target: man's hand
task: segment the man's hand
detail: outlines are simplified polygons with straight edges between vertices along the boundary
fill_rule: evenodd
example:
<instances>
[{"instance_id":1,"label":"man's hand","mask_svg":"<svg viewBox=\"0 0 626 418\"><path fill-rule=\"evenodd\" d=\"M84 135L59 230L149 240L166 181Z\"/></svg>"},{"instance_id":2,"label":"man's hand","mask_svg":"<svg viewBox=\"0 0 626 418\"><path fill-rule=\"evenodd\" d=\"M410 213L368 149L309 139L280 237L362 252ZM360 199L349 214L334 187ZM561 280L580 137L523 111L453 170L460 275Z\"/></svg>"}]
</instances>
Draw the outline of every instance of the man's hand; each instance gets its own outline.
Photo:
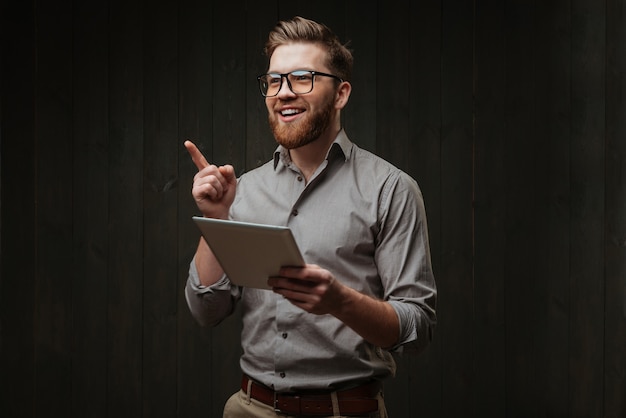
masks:
<instances>
[{"instance_id":1,"label":"man's hand","mask_svg":"<svg viewBox=\"0 0 626 418\"><path fill-rule=\"evenodd\" d=\"M198 169L198 173L194 177L194 181L192 190L192 194L198 208L205 217L227 219L229 210L235 196L237 181L234 169L231 165L218 166L209 164L203 155L195 145L190 141L185 141L184 145L189 153L194 163Z\"/></svg>"},{"instance_id":2,"label":"man's hand","mask_svg":"<svg viewBox=\"0 0 626 418\"><path fill-rule=\"evenodd\" d=\"M363 294L341 283L335 279L331 272L313 264L308 264L303 267L282 267L279 273L279 277L272 277L268 279L268 284L272 287L274 292L283 296L294 305L310 313L318 315L329 314L340 320L372 344L384 348L389 348L396 344L399 337L399 319L392 306L388 303Z\"/></svg>"},{"instance_id":3,"label":"man's hand","mask_svg":"<svg viewBox=\"0 0 626 418\"><path fill-rule=\"evenodd\" d=\"M282 295L293 304L310 313L319 315L326 314L333 314L341 304L341 292L343 285L337 282L329 271L321 268L316 265L308 264L304 267L283 267L280 271L280 277L273 277L269 279L268 284L273 287L274 292Z\"/></svg>"}]
</instances>

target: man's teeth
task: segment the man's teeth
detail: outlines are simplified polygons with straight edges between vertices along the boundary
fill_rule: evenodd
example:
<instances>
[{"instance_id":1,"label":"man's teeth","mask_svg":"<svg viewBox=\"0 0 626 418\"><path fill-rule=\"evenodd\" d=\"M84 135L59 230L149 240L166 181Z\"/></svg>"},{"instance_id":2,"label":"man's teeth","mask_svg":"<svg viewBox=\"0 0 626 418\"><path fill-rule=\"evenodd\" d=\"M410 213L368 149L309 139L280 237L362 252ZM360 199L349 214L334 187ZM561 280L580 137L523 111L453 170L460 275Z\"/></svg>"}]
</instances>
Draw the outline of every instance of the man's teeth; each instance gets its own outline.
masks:
<instances>
[{"instance_id":1,"label":"man's teeth","mask_svg":"<svg viewBox=\"0 0 626 418\"><path fill-rule=\"evenodd\" d=\"M296 109L288 109L281 111L281 113L284 116L296 114L301 112L300 111Z\"/></svg>"}]
</instances>

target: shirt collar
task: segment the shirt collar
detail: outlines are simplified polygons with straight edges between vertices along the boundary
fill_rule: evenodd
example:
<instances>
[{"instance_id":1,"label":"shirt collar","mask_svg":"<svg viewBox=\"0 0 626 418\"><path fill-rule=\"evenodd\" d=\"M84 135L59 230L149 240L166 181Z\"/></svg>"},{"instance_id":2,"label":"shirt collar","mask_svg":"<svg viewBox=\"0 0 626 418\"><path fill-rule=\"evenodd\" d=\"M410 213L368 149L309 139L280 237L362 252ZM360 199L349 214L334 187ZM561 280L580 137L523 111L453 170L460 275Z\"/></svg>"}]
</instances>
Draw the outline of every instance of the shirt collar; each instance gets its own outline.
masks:
<instances>
[{"instance_id":1,"label":"shirt collar","mask_svg":"<svg viewBox=\"0 0 626 418\"><path fill-rule=\"evenodd\" d=\"M353 148L353 144L348 137L344 129L341 129L331 146L325 158L329 161L341 157L346 161L349 161ZM274 170L278 166L279 160L284 166L288 166L291 162L289 151L281 145L279 145L274 152Z\"/></svg>"}]
</instances>

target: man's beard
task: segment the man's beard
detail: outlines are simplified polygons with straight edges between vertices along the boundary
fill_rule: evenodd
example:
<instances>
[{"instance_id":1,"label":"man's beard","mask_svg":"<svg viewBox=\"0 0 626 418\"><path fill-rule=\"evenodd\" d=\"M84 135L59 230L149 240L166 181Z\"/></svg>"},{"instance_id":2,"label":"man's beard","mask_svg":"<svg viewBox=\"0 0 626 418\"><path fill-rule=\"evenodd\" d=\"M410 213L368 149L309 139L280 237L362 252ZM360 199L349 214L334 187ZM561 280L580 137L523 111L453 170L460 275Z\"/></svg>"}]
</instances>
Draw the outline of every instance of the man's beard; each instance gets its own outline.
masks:
<instances>
[{"instance_id":1,"label":"man's beard","mask_svg":"<svg viewBox=\"0 0 626 418\"><path fill-rule=\"evenodd\" d=\"M334 110L334 104L331 97L320 110L314 113L308 114L308 110L304 118L296 123L284 124L280 124L278 118L275 114L270 114L268 118L270 127L277 142L284 147L288 149L294 149L308 144L314 141L324 133L331 123L331 117Z\"/></svg>"}]
</instances>

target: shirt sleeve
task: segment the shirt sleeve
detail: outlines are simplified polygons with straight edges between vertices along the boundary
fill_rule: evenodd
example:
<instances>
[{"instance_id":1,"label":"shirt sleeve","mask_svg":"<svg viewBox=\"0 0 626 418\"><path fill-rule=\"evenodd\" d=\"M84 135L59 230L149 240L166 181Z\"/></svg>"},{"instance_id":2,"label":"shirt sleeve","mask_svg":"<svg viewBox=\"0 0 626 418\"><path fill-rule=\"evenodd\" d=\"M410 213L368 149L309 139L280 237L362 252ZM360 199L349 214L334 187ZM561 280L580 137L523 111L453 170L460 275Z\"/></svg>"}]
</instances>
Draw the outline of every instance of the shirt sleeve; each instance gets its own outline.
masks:
<instances>
[{"instance_id":1,"label":"shirt sleeve","mask_svg":"<svg viewBox=\"0 0 626 418\"><path fill-rule=\"evenodd\" d=\"M397 313L400 325L400 339L392 351L421 351L431 342L436 324L436 286L431 261L425 209L422 194L416 182L405 173L399 172L397 176L390 178L380 202L381 219L376 254L376 260L385 291L385 298Z\"/></svg>"},{"instance_id":2,"label":"shirt sleeve","mask_svg":"<svg viewBox=\"0 0 626 418\"><path fill-rule=\"evenodd\" d=\"M240 295L240 290L237 286L233 286L227 276L223 275L214 285L204 287L200 283L199 276L197 271L194 257L190 263L189 274L185 289L185 295L188 306L193 317L202 326L216 326L233 312Z\"/></svg>"}]
</instances>

